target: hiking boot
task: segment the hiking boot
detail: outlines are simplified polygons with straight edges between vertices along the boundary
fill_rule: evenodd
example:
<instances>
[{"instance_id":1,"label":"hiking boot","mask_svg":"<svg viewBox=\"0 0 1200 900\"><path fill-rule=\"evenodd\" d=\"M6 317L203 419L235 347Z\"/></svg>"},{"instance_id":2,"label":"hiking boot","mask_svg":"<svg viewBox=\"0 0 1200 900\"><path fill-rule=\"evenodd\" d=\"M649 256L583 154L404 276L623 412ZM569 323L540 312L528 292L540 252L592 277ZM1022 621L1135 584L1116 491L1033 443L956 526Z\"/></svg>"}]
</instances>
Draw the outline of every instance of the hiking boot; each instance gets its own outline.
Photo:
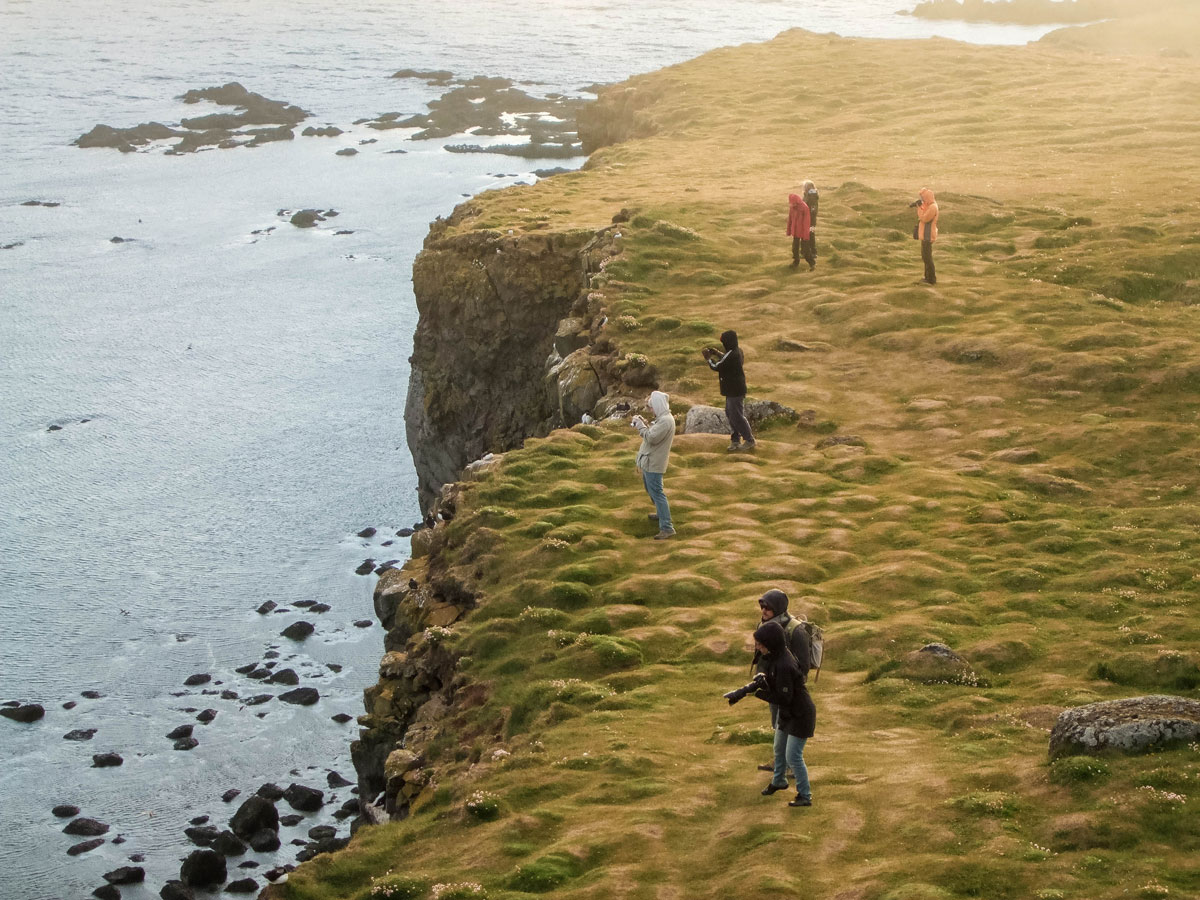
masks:
<instances>
[{"instance_id":1,"label":"hiking boot","mask_svg":"<svg viewBox=\"0 0 1200 900\"><path fill-rule=\"evenodd\" d=\"M773 772L774 770L774 764L761 764L757 766L758 771Z\"/></svg>"},{"instance_id":2,"label":"hiking boot","mask_svg":"<svg viewBox=\"0 0 1200 900\"><path fill-rule=\"evenodd\" d=\"M812 801L811 797L804 797L799 794L793 800L788 803L788 807L812 807Z\"/></svg>"},{"instance_id":3,"label":"hiking boot","mask_svg":"<svg viewBox=\"0 0 1200 900\"><path fill-rule=\"evenodd\" d=\"M737 452L741 450L743 446L739 443L731 443L727 448L727 452Z\"/></svg>"},{"instance_id":4,"label":"hiking boot","mask_svg":"<svg viewBox=\"0 0 1200 900\"><path fill-rule=\"evenodd\" d=\"M654 536L653 540L665 540L675 536L676 532L673 528L664 528L658 532L658 534Z\"/></svg>"},{"instance_id":5,"label":"hiking boot","mask_svg":"<svg viewBox=\"0 0 1200 900\"><path fill-rule=\"evenodd\" d=\"M749 441L744 444L744 450L749 451L754 451L756 448L756 441Z\"/></svg>"},{"instance_id":6,"label":"hiking boot","mask_svg":"<svg viewBox=\"0 0 1200 900\"><path fill-rule=\"evenodd\" d=\"M788 786L786 783L782 785L777 785L773 783L769 783L760 793L764 796L769 796L779 791L786 790Z\"/></svg>"},{"instance_id":7,"label":"hiking boot","mask_svg":"<svg viewBox=\"0 0 1200 900\"><path fill-rule=\"evenodd\" d=\"M810 263L809 266L809 272L814 271L816 267L815 263Z\"/></svg>"}]
</instances>

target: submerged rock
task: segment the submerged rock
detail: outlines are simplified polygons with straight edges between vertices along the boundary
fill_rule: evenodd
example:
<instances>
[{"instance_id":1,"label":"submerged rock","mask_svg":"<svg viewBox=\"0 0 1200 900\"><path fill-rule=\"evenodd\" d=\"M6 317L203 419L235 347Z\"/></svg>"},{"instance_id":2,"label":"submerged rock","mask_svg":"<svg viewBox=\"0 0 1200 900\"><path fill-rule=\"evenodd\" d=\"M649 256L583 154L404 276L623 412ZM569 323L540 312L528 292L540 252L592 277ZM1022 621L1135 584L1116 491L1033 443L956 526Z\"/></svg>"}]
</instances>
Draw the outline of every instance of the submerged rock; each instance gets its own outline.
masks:
<instances>
[{"instance_id":1,"label":"submerged rock","mask_svg":"<svg viewBox=\"0 0 1200 900\"><path fill-rule=\"evenodd\" d=\"M84 741L91 740L98 730L95 728L77 729L70 731L63 735L63 740L76 741Z\"/></svg>"},{"instance_id":2,"label":"submerged rock","mask_svg":"<svg viewBox=\"0 0 1200 900\"><path fill-rule=\"evenodd\" d=\"M109 830L109 826L94 819L84 817L75 819L63 828L63 833L68 835L90 837L94 837L106 834Z\"/></svg>"},{"instance_id":3,"label":"submerged rock","mask_svg":"<svg viewBox=\"0 0 1200 900\"><path fill-rule=\"evenodd\" d=\"M106 752L97 754L92 755L93 767L98 768L119 766L123 764L124 760L117 752Z\"/></svg>"},{"instance_id":4,"label":"submerged rock","mask_svg":"<svg viewBox=\"0 0 1200 900\"><path fill-rule=\"evenodd\" d=\"M1107 752L1138 754L1200 741L1200 701L1165 695L1151 695L1120 700L1100 702L1066 710L1060 714L1051 732L1048 750L1051 759L1069 755L1095 755Z\"/></svg>"},{"instance_id":5,"label":"submerged rock","mask_svg":"<svg viewBox=\"0 0 1200 900\"><path fill-rule=\"evenodd\" d=\"M294 783L284 792L284 798L292 808L302 812L315 812L324 805L324 792L316 789Z\"/></svg>"},{"instance_id":6,"label":"submerged rock","mask_svg":"<svg viewBox=\"0 0 1200 900\"><path fill-rule=\"evenodd\" d=\"M180 880L184 885L196 887L208 887L222 884L227 879L227 868L225 858L213 850L209 849L202 849L191 852L181 865Z\"/></svg>"},{"instance_id":7,"label":"submerged rock","mask_svg":"<svg viewBox=\"0 0 1200 900\"><path fill-rule=\"evenodd\" d=\"M166 882L160 891L159 895L162 900L195 900L195 895L189 886L178 880L173 879Z\"/></svg>"},{"instance_id":8,"label":"submerged rock","mask_svg":"<svg viewBox=\"0 0 1200 900\"><path fill-rule=\"evenodd\" d=\"M0 707L0 715L20 723L28 724L39 720L45 716L45 709L41 704L33 703L19 703L18 705Z\"/></svg>"},{"instance_id":9,"label":"submerged rock","mask_svg":"<svg viewBox=\"0 0 1200 900\"><path fill-rule=\"evenodd\" d=\"M243 839L248 839L261 830L277 830L279 826L279 818L277 809L271 801L262 796L254 795L247 799L239 808L230 821L230 827L234 834Z\"/></svg>"},{"instance_id":10,"label":"submerged rock","mask_svg":"<svg viewBox=\"0 0 1200 900\"><path fill-rule=\"evenodd\" d=\"M78 806L64 804L53 807L52 812L53 815L60 818L69 818L79 815L80 809Z\"/></svg>"},{"instance_id":11,"label":"submerged rock","mask_svg":"<svg viewBox=\"0 0 1200 900\"><path fill-rule=\"evenodd\" d=\"M317 689L310 687L304 687L291 690L280 695L279 699L283 702L295 705L312 705L318 702L320 696Z\"/></svg>"},{"instance_id":12,"label":"submerged rock","mask_svg":"<svg viewBox=\"0 0 1200 900\"><path fill-rule=\"evenodd\" d=\"M116 885L135 884L143 882L145 877L145 870L139 866L124 866L103 874L104 879L110 883Z\"/></svg>"},{"instance_id":13,"label":"submerged rock","mask_svg":"<svg viewBox=\"0 0 1200 900\"><path fill-rule=\"evenodd\" d=\"M312 635L316 627L306 620L298 620L290 625L281 632L281 636L285 637L292 640L301 641Z\"/></svg>"},{"instance_id":14,"label":"submerged rock","mask_svg":"<svg viewBox=\"0 0 1200 900\"><path fill-rule=\"evenodd\" d=\"M105 840L102 838L95 838L72 845L67 851L68 856L77 856L88 852L104 844Z\"/></svg>"}]
</instances>

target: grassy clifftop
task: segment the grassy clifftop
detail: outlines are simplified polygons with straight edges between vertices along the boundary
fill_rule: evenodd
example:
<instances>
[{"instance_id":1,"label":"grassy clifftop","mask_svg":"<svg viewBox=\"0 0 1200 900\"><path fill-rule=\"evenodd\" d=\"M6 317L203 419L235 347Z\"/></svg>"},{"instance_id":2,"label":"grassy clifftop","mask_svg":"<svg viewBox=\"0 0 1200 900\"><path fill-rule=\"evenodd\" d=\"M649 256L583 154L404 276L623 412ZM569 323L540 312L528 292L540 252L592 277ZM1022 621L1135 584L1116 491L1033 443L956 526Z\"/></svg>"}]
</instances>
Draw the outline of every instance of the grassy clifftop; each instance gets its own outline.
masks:
<instances>
[{"instance_id":1,"label":"grassy clifftop","mask_svg":"<svg viewBox=\"0 0 1200 900\"><path fill-rule=\"evenodd\" d=\"M581 426L528 442L462 491L453 521L436 529L432 556L415 560L404 575L423 582L432 566L473 586L479 607L448 629L427 629L408 644L437 643L458 654L462 687L425 748L431 782L415 795L410 819L361 831L346 851L304 865L278 893L289 898L450 897L675 898L1102 898L1200 895L1200 752L1190 747L1142 758L1047 762L1047 732L1062 707L1147 692L1200 697L1196 401L1200 400L1200 156L1200 64L1181 59L1091 57L1048 48L976 48L945 42L857 42L790 31L770 43L723 50L613 89L601 102L633 140L597 151L585 171L475 199L454 228L550 232L599 227L628 207L617 254L592 283L609 316L605 336L632 360L654 363L677 411L718 398L697 351L730 326L743 336L751 394L812 413L762 431L757 454L726 455L723 436L678 436L666 482L679 537L655 544L632 459L637 442L626 423ZM828 631L830 664L814 688L819 728L807 751L816 805L801 811L760 795L769 748L765 705L751 700L730 709L720 695L745 680L756 596L775 585ZM822 189L817 272L791 270L785 199L808 176ZM921 272L907 201L928 184L943 208L937 288L914 285ZM907 656L931 640L955 647L971 669L929 682Z\"/></svg>"}]
</instances>

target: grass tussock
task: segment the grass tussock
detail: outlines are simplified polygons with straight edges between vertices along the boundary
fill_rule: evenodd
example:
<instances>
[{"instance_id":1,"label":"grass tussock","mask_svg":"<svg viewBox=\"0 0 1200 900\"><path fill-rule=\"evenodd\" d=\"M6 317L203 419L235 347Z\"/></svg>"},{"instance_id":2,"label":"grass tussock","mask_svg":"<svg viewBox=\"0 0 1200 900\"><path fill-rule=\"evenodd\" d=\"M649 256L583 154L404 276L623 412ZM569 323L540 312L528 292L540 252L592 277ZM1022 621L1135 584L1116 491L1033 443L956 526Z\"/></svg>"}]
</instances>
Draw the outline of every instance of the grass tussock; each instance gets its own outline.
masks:
<instances>
[{"instance_id":1,"label":"grass tussock","mask_svg":"<svg viewBox=\"0 0 1200 900\"><path fill-rule=\"evenodd\" d=\"M810 413L763 430L756 455L725 455L722 435L679 435L666 481L679 536L655 544L628 425L602 422L532 439L464 492L455 520L435 542L443 563L480 587L479 607L441 638L459 657L461 678L486 688L472 707L452 710L428 752L436 777L406 821L360 830L347 850L303 865L275 895L300 900L440 896L646 900L786 896L856 900L1029 897L1070 900L1200 895L1200 752L1189 746L1138 759L1045 759L1048 730L1063 707L1156 691L1200 698L1196 613L1200 520L1195 501L1200 380L1200 210L1188 200L1200 187L1200 69L1186 57L1101 57L1044 46L1018 48L856 41L790 32L767 44L721 51L633 82L654 135L598 151L585 172L475 199L483 222L521 228L523 208L553 229L598 228L624 205L638 210L597 283L618 352L653 362L678 408L720 400L698 353L728 327L742 336L751 395ZM807 749L816 805L800 811L760 794L770 739L765 706L752 698L731 709L720 694L746 682L756 597L773 586L827 631L828 663L815 686L819 730ZM807 175L822 189L816 272L791 270L785 196ZM923 183L936 189L942 210L938 287L923 287L907 202ZM953 647L965 665L931 675L910 656L935 641ZM812 68L822 72L822 91L804 91ZM804 133L804 172L792 149Z\"/></svg>"}]
</instances>

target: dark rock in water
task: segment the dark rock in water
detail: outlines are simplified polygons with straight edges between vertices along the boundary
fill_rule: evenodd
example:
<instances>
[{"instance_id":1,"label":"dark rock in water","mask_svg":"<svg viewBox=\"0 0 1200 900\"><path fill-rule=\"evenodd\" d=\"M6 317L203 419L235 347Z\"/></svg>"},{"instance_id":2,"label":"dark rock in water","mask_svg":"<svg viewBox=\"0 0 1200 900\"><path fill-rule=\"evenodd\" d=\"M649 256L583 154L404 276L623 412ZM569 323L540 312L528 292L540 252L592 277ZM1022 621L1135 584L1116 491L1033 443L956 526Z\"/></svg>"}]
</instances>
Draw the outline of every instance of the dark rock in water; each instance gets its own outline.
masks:
<instances>
[{"instance_id":1,"label":"dark rock in water","mask_svg":"<svg viewBox=\"0 0 1200 900\"><path fill-rule=\"evenodd\" d=\"M1167 695L1151 695L1117 700L1100 702L1066 710L1059 715L1049 738L1049 754L1051 759L1069 755L1098 755L1106 753L1139 754L1200 742L1200 701Z\"/></svg>"},{"instance_id":2,"label":"dark rock in water","mask_svg":"<svg viewBox=\"0 0 1200 900\"><path fill-rule=\"evenodd\" d=\"M218 714L217 710L209 708L197 713L196 720L203 724L207 724L213 721Z\"/></svg>"},{"instance_id":3,"label":"dark rock in water","mask_svg":"<svg viewBox=\"0 0 1200 900\"><path fill-rule=\"evenodd\" d=\"M167 739L175 740L192 736L194 725L190 724L185 724L177 727L166 735Z\"/></svg>"},{"instance_id":4,"label":"dark rock in water","mask_svg":"<svg viewBox=\"0 0 1200 900\"><path fill-rule=\"evenodd\" d=\"M247 674L247 678L254 680L266 680L271 674L271 669L264 667L260 667Z\"/></svg>"},{"instance_id":5,"label":"dark rock in water","mask_svg":"<svg viewBox=\"0 0 1200 900\"><path fill-rule=\"evenodd\" d=\"M240 856L246 852L246 844L229 829L221 832L215 837L210 846L218 852L227 857L234 856Z\"/></svg>"},{"instance_id":6,"label":"dark rock in water","mask_svg":"<svg viewBox=\"0 0 1200 900\"><path fill-rule=\"evenodd\" d=\"M203 887L208 887L222 884L227 878L227 870L225 858L213 850L209 849L202 849L191 852L181 866L180 879L186 886Z\"/></svg>"},{"instance_id":7,"label":"dark rock in water","mask_svg":"<svg viewBox=\"0 0 1200 900\"><path fill-rule=\"evenodd\" d=\"M224 890L228 893L253 893L259 891L259 885L253 878L245 878L230 882Z\"/></svg>"},{"instance_id":8,"label":"dark rock in water","mask_svg":"<svg viewBox=\"0 0 1200 900\"><path fill-rule=\"evenodd\" d=\"M239 695L236 691L225 689L220 694L221 699L228 700L235 700L239 699Z\"/></svg>"},{"instance_id":9,"label":"dark rock in water","mask_svg":"<svg viewBox=\"0 0 1200 900\"><path fill-rule=\"evenodd\" d=\"M366 575L372 573L376 566L375 560L368 558L355 569L356 574L361 575Z\"/></svg>"},{"instance_id":10,"label":"dark rock in water","mask_svg":"<svg viewBox=\"0 0 1200 900\"><path fill-rule=\"evenodd\" d=\"M306 209L297 212L289 218L290 223L299 228L306 228L315 227L318 221L323 221L325 217L318 210L312 209Z\"/></svg>"},{"instance_id":11,"label":"dark rock in water","mask_svg":"<svg viewBox=\"0 0 1200 900\"><path fill-rule=\"evenodd\" d=\"M284 790L274 783L265 783L256 790L256 795L272 802L280 800L283 796Z\"/></svg>"},{"instance_id":12,"label":"dark rock in water","mask_svg":"<svg viewBox=\"0 0 1200 900\"><path fill-rule=\"evenodd\" d=\"M310 687L304 687L291 690L280 695L279 699L283 702L295 705L312 705L319 701L319 693L317 689Z\"/></svg>"},{"instance_id":13,"label":"dark rock in water","mask_svg":"<svg viewBox=\"0 0 1200 900\"><path fill-rule=\"evenodd\" d=\"M349 837L339 838L335 836L330 836L309 844L306 848L306 858L310 859L317 855L336 852L348 845L349 841Z\"/></svg>"},{"instance_id":14,"label":"dark rock in water","mask_svg":"<svg viewBox=\"0 0 1200 900\"><path fill-rule=\"evenodd\" d=\"M299 838L293 838L289 843L294 846L304 847L308 845L308 842L303 839Z\"/></svg>"},{"instance_id":15,"label":"dark rock in water","mask_svg":"<svg viewBox=\"0 0 1200 900\"><path fill-rule=\"evenodd\" d=\"M192 826L200 826L209 823L211 817L207 815L200 815L202 816L197 816L188 821Z\"/></svg>"},{"instance_id":16,"label":"dark rock in water","mask_svg":"<svg viewBox=\"0 0 1200 900\"><path fill-rule=\"evenodd\" d=\"M68 701L62 704L62 708L65 710L69 710L74 709L78 704L74 701Z\"/></svg>"},{"instance_id":17,"label":"dark rock in water","mask_svg":"<svg viewBox=\"0 0 1200 900\"><path fill-rule=\"evenodd\" d=\"M212 825L202 825L190 827L183 830L185 834L191 842L201 847L211 847L214 841L220 833L220 829Z\"/></svg>"},{"instance_id":18,"label":"dark rock in water","mask_svg":"<svg viewBox=\"0 0 1200 900\"><path fill-rule=\"evenodd\" d=\"M308 832L308 836L315 841L319 841L336 836L337 830L334 826L324 825L320 825L312 827Z\"/></svg>"},{"instance_id":19,"label":"dark rock in water","mask_svg":"<svg viewBox=\"0 0 1200 900\"><path fill-rule=\"evenodd\" d=\"M248 860L238 864L238 868L249 869L258 868L260 864L255 860Z\"/></svg>"},{"instance_id":20,"label":"dark rock in water","mask_svg":"<svg viewBox=\"0 0 1200 900\"><path fill-rule=\"evenodd\" d=\"M53 424L47 427L47 432L55 432L63 430L62 426L55 424Z\"/></svg>"},{"instance_id":21,"label":"dark rock in water","mask_svg":"<svg viewBox=\"0 0 1200 900\"><path fill-rule=\"evenodd\" d=\"M293 605L297 607L306 609L313 606L317 601L310 599L304 599L300 600L294 601Z\"/></svg>"},{"instance_id":22,"label":"dark rock in water","mask_svg":"<svg viewBox=\"0 0 1200 900\"><path fill-rule=\"evenodd\" d=\"M385 572L390 570L396 568L395 564L399 562L397 558L378 565L374 571L375 575L381 575Z\"/></svg>"},{"instance_id":23,"label":"dark rock in water","mask_svg":"<svg viewBox=\"0 0 1200 900\"><path fill-rule=\"evenodd\" d=\"M335 771L329 771L327 775L327 784L332 790L340 787L350 786L352 783Z\"/></svg>"},{"instance_id":24,"label":"dark rock in water","mask_svg":"<svg viewBox=\"0 0 1200 900\"><path fill-rule=\"evenodd\" d=\"M60 206L60 202L51 201L27 200L20 205L25 206L38 206L52 208Z\"/></svg>"},{"instance_id":25,"label":"dark rock in water","mask_svg":"<svg viewBox=\"0 0 1200 900\"><path fill-rule=\"evenodd\" d=\"M245 840L260 830L278 830L279 815L272 801L256 794L247 799L239 808L230 821L230 827L234 834Z\"/></svg>"},{"instance_id":26,"label":"dark rock in water","mask_svg":"<svg viewBox=\"0 0 1200 900\"><path fill-rule=\"evenodd\" d=\"M81 691L80 696L86 699L101 699L104 695L100 692L93 689Z\"/></svg>"},{"instance_id":27,"label":"dark rock in water","mask_svg":"<svg viewBox=\"0 0 1200 900\"><path fill-rule=\"evenodd\" d=\"M80 809L78 806L64 804L53 807L52 812L53 815L60 818L69 818L79 815Z\"/></svg>"},{"instance_id":28,"label":"dark rock in water","mask_svg":"<svg viewBox=\"0 0 1200 900\"><path fill-rule=\"evenodd\" d=\"M256 609L257 613L264 615L275 609L277 605L275 601L267 600Z\"/></svg>"},{"instance_id":29,"label":"dark rock in water","mask_svg":"<svg viewBox=\"0 0 1200 900\"><path fill-rule=\"evenodd\" d=\"M129 855L129 860L133 862L140 863L145 861L145 855L140 853L139 853Z\"/></svg>"},{"instance_id":30,"label":"dark rock in water","mask_svg":"<svg viewBox=\"0 0 1200 900\"><path fill-rule=\"evenodd\" d=\"M372 627L373 623L370 619L364 619L362 620L358 620L353 623L355 627L362 628L368 628Z\"/></svg>"},{"instance_id":31,"label":"dark rock in water","mask_svg":"<svg viewBox=\"0 0 1200 900\"><path fill-rule=\"evenodd\" d=\"M75 741L84 741L91 740L97 731L94 727L89 729L75 729L63 735L64 740Z\"/></svg>"},{"instance_id":32,"label":"dark rock in water","mask_svg":"<svg viewBox=\"0 0 1200 900\"><path fill-rule=\"evenodd\" d=\"M29 703L15 706L0 707L0 715L18 722L28 724L39 720L45 716L45 710L42 705L35 703Z\"/></svg>"},{"instance_id":33,"label":"dark rock in water","mask_svg":"<svg viewBox=\"0 0 1200 900\"><path fill-rule=\"evenodd\" d=\"M261 705L273 699L273 695L269 694L260 694L243 700L244 704L248 706L252 706Z\"/></svg>"},{"instance_id":34,"label":"dark rock in water","mask_svg":"<svg viewBox=\"0 0 1200 900\"><path fill-rule=\"evenodd\" d=\"M139 866L124 866L103 874L103 878L111 884L120 885L143 883L145 876L145 872L143 868Z\"/></svg>"},{"instance_id":35,"label":"dark rock in water","mask_svg":"<svg viewBox=\"0 0 1200 900\"><path fill-rule=\"evenodd\" d=\"M184 680L185 686L196 686L207 683L211 680L211 675L207 673L198 673L190 676Z\"/></svg>"},{"instance_id":36,"label":"dark rock in water","mask_svg":"<svg viewBox=\"0 0 1200 900\"><path fill-rule=\"evenodd\" d=\"M304 816L294 813L281 816L280 819L280 824L285 827L294 827L304 820Z\"/></svg>"},{"instance_id":37,"label":"dark rock in water","mask_svg":"<svg viewBox=\"0 0 1200 900\"><path fill-rule=\"evenodd\" d=\"M325 666L332 672L337 673L341 672L343 667L341 665L333 663L329 663Z\"/></svg>"},{"instance_id":38,"label":"dark rock in water","mask_svg":"<svg viewBox=\"0 0 1200 900\"><path fill-rule=\"evenodd\" d=\"M119 236L115 236L111 238L110 237L109 242L115 244L120 244L128 242L134 242L135 239L121 237Z\"/></svg>"},{"instance_id":39,"label":"dark rock in water","mask_svg":"<svg viewBox=\"0 0 1200 900\"><path fill-rule=\"evenodd\" d=\"M302 641L314 633L315 629L312 623L304 620L298 620L285 628L281 633L283 637L298 641Z\"/></svg>"},{"instance_id":40,"label":"dark rock in water","mask_svg":"<svg viewBox=\"0 0 1200 900\"><path fill-rule=\"evenodd\" d=\"M273 684L297 685L299 682L299 677L293 669L286 668L272 673L268 681Z\"/></svg>"},{"instance_id":41,"label":"dark rock in water","mask_svg":"<svg viewBox=\"0 0 1200 900\"><path fill-rule=\"evenodd\" d=\"M399 79L417 79L424 80L433 84L449 82L453 77L453 73L446 70L416 70L409 68L405 68L394 73L391 77Z\"/></svg>"},{"instance_id":42,"label":"dark rock in water","mask_svg":"<svg viewBox=\"0 0 1200 900\"><path fill-rule=\"evenodd\" d=\"M106 834L109 830L109 826L94 819L81 817L73 820L63 828L63 834L86 837L94 837Z\"/></svg>"},{"instance_id":43,"label":"dark rock in water","mask_svg":"<svg viewBox=\"0 0 1200 900\"><path fill-rule=\"evenodd\" d=\"M195 900L195 896L191 888L180 881L176 880L170 880L161 888L159 895L162 900Z\"/></svg>"},{"instance_id":44,"label":"dark rock in water","mask_svg":"<svg viewBox=\"0 0 1200 900\"><path fill-rule=\"evenodd\" d=\"M95 838L72 845L67 851L68 856L77 856L88 852L104 844L105 840L102 838Z\"/></svg>"},{"instance_id":45,"label":"dark rock in water","mask_svg":"<svg viewBox=\"0 0 1200 900\"><path fill-rule=\"evenodd\" d=\"M303 863L308 861L317 855L316 851L312 845L305 845L296 855L296 859L298 863Z\"/></svg>"},{"instance_id":46,"label":"dark rock in water","mask_svg":"<svg viewBox=\"0 0 1200 900\"><path fill-rule=\"evenodd\" d=\"M333 814L333 816L337 821L342 821L357 814L358 810L340 809Z\"/></svg>"},{"instance_id":47,"label":"dark rock in water","mask_svg":"<svg viewBox=\"0 0 1200 900\"><path fill-rule=\"evenodd\" d=\"M104 752L106 753L95 754L92 756L93 762L93 767L99 768L108 767L113 767L122 765L124 760L118 753L112 752Z\"/></svg>"},{"instance_id":48,"label":"dark rock in water","mask_svg":"<svg viewBox=\"0 0 1200 900\"><path fill-rule=\"evenodd\" d=\"M241 791L237 789L230 789L222 794L221 798L223 802L228 803L240 795Z\"/></svg>"},{"instance_id":49,"label":"dark rock in water","mask_svg":"<svg viewBox=\"0 0 1200 900\"><path fill-rule=\"evenodd\" d=\"M15 241L5 244L0 244L0 250L10 250L15 249L24 245L24 241Z\"/></svg>"},{"instance_id":50,"label":"dark rock in water","mask_svg":"<svg viewBox=\"0 0 1200 900\"><path fill-rule=\"evenodd\" d=\"M200 742L195 737L185 737L174 742L173 749L180 751L189 751L198 746Z\"/></svg>"},{"instance_id":51,"label":"dark rock in water","mask_svg":"<svg viewBox=\"0 0 1200 900\"><path fill-rule=\"evenodd\" d=\"M119 889L115 886L111 884L106 884L95 889L91 895L102 900L120 900L121 896Z\"/></svg>"},{"instance_id":52,"label":"dark rock in water","mask_svg":"<svg viewBox=\"0 0 1200 900\"><path fill-rule=\"evenodd\" d=\"M331 608L330 604L322 603L314 603L309 609L309 611L318 614L328 612Z\"/></svg>"},{"instance_id":53,"label":"dark rock in water","mask_svg":"<svg viewBox=\"0 0 1200 900\"><path fill-rule=\"evenodd\" d=\"M248 842L252 849L258 852L272 852L279 849L280 845L280 840L277 831L266 829L262 829L248 837Z\"/></svg>"},{"instance_id":54,"label":"dark rock in water","mask_svg":"<svg viewBox=\"0 0 1200 900\"><path fill-rule=\"evenodd\" d=\"M387 540L387 541L382 542L381 546L388 547L392 546L395 542L391 540Z\"/></svg>"},{"instance_id":55,"label":"dark rock in water","mask_svg":"<svg viewBox=\"0 0 1200 900\"><path fill-rule=\"evenodd\" d=\"M114 148L124 152L133 152L136 147L145 145L154 140L160 140L178 136L182 133L156 122L148 122L133 127L120 129L101 124L96 125L93 129L77 138L73 143L80 148Z\"/></svg>"},{"instance_id":56,"label":"dark rock in water","mask_svg":"<svg viewBox=\"0 0 1200 900\"><path fill-rule=\"evenodd\" d=\"M118 834L118 836L112 839L111 843L115 845L121 845L125 843L127 839L122 835Z\"/></svg>"},{"instance_id":57,"label":"dark rock in water","mask_svg":"<svg viewBox=\"0 0 1200 900\"><path fill-rule=\"evenodd\" d=\"M294 783L284 792L284 798L292 808L302 812L315 812L324 805L324 792L320 790Z\"/></svg>"},{"instance_id":58,"label":"dark rock in water","mask_svg":"<svg viewBox=\"0 0 1200 900\"><path fill-rule=\"evenodd\" d=\"M564 167L552 167L550 168L537 169L532 173L540 179L549 178L553 176L570 172L575 170Z\"/></svg>"},{"instance_id":59,"label":"dark rock in water","mask_svg":"<svg viewBox=\"0 0 1200 900\"><path fill-rule=\"evenodd\" d=\"M331 719L339 724L344 724L352 721L354 717L345 713L339 713L331 716Z\"/></svg>"},{"instance_id":60,"label":"dark rock in water","mask_svg":"<svg viewBox=\"0 0 1200 900\"><path fill-rule=\"evenodd\" d=\"M372 537L377 533L377 529L373 527L367 527L357 533L357 536L363 538L368 538Z\"/></svg>"},{"instance_id":61,"label":"dark rock in water","mask_svg":"<svg viewBox=\"0 0 1200 900\"><path fill-rule=\"evenodd\" d=\"M302 136L311 136L334 137L341 135L343 130L335 126L331 126L318 127L308 126L301 132Z\"/></svg>"},{"instance_id":62,"label":"dark rock in water","mask_svg":"<svg viewBox=\"0 0 1200 900\"><path fill-rule=\"evenodd\" d=\"M347 147L336 151L335 155L342 156L352 156L357 155L359 151L352 147Z\"/></svg>"},{"instance_id":63,"label":"dark rock in water","mask_svg":"<svg viewBox=\"0 0 1200 900\"><path fill-rule=\"evenodd\" d=\"M239 674L247 674L257 668L258 663L252 663L237 667L234 671Z\"/></svg>"},{"instance_id":64,"label":"dark rock in water","mask_svg":"<svg viewBox=\"0 0 1200 900\"><path fill-rule=\"evenodd\" d=\"M407 537L411 536L415 531L411 528L406 527L399 529L396 533L396 537Z\"/></svg>"}]
</instances>

